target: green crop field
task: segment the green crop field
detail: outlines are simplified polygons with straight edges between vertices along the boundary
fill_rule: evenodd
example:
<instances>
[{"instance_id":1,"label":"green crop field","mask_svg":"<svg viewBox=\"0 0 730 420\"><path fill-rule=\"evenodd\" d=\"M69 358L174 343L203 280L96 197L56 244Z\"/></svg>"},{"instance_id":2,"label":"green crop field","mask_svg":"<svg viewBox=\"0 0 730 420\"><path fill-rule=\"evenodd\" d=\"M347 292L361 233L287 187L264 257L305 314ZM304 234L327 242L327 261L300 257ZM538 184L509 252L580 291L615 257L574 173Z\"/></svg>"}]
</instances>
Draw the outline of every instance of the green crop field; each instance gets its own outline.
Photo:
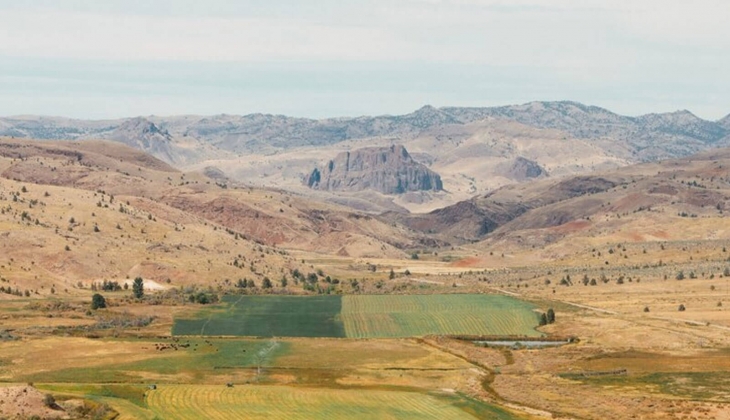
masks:
<instances>
[{"instance_id":1,"label":"green crop field","mask_svg":"<svg viewBox=\"0 0 730 420\"><path fill-rule=\"evenodd\" d=\"M30 382L63 383L69 384L78 383L94 384L105 383L141 383L151 380L162 383L181 380L177 375L183 375L186 380L196 383L204 383L209 376L240 369L248 369L260 365L269 365L279 356L288 352L289 343L276 341L239 339L214 339L190 338L179 341L187 347L176 350L154 351L154 342L146 342L148 358L127 363L122 357L118 362L92 368L84 367L70 367L19 376L15 379ZM109 396L118 396L102 394L96 395ZM114 340L108 340L113 346Z\"/></svg>"},{"instance_id":2,"label":"green crop field","mask_svg":"<svg viewBox=\"0 0 730 420\"><path fill-rule=\"evenodd\" d=\"M366 390L346 390L275 386L238 386L231 388L215 386L166 385L148 393L147 400L149 409L162 418L187 419L227 419L236 418L257 419L262 418L305 419L475 419L488 412L488 418L501 419L516 418L506 412L479 402L477 410L473 401L466 402L458 396L448 398L413 392Z\"/></svg>"},{"instance_id":3,"label":"green crop field","mask_svg":"<svg viewBox=\"0 0 730 420\"><path fill-rule=\"evenodd\" d=\"M534 328L538 322L530 304L503 295L470 295L450 294L448 295L356 295L344 297L341 316L347 336L355 338L421 336L431 334L507 335L540 335Z\"/></svg>"},{"instance_id":4,"label":"green crop field","mask_svg":"<svg viewBox=\"0 0 730 420\"><path fill-rule=\"evenodd\" d=\"M422 336L432 334L509 335L540 336L535 329L539 320L531 304L507 296L497 295L483 295L449 294L445 295L366 295L340 296L254 296L228 297L224 299L225 310L207 310L198 314L194 319L177 319L173 328L173 335L199 335L323 337L373 338Z\"/></svg>"},{"instance_id":5,"label":"green crop field","mask_svg":"<svg viewBox=\"0 0 730 420\"><path fill-rule=\"evenodd\" d=\"M202 313L195 319L177 319L173 327L173 335L202 335L259 336L265 337L280 336L313 337L345 337L345 332L339 317L342 301L341 296L316 296L308 297L286 296L227 296L222 300L228 307L226 311L207 311Z\"/></svg>"}]
</instances>

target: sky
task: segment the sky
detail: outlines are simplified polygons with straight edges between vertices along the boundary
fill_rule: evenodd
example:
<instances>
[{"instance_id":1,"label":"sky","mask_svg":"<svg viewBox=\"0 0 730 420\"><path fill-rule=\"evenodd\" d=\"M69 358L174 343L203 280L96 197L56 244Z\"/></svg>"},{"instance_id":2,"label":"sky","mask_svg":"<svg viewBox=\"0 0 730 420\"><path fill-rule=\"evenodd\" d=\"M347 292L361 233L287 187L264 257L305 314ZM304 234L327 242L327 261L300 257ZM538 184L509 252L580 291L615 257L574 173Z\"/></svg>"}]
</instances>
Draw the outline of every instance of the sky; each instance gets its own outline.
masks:
<instances>
[{"instance_id":1,"label":"sky","mask_svg":"<svg viewBox=\"0 0 730 420\"><path fill-rule=\"evenodd\" d=\"M94 0L0 0L0 115L38 114L94 119L147 115L272 113L315 118L408 113L422 106L491 106L523 103L535 100L571 100L601 106L627 116L687 109L704 118L716 120L730 113L730 3L725 0L385 0Z\"/></svg>"}]
</instances>

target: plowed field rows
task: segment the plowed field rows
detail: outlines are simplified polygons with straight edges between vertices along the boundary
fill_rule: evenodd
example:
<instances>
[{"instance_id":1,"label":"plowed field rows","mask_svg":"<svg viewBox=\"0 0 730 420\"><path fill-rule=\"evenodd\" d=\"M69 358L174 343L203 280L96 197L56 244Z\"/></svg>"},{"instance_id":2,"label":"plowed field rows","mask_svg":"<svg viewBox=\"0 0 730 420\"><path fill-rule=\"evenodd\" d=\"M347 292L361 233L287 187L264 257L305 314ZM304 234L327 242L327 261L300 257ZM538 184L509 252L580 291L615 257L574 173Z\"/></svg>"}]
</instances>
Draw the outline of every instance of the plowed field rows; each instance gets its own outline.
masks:
<instances>
[{"instance_id":1,"label":"plowed field rows","mask_svg":"<svg viewBox=\"0 0 730 420\"><path fill-rule=\"evenodd\" d=\"M533 329L537 324L537 319L530 304L504 296L490 295L455 295L420 295L398 296L364 295L344 296L341 317L348 337L358 338L375 337L396 337L419 336L431 334L507 335L540 335Z\"/></svg>"},{"instance_id":2,"label":"plowed field rows","mask_svg":"<svg viewBox=\"0 0 730 420\"><path fill-rule=\"evenodd\" d=\"M177 335L219 335L242 336L383 338L388 337L409 337L436 334L497 335L521 335L534 336L541 335L534 329L539 322L531 304L507 296L472 294L450 294L446 295L359 295L337 296L255 296L227 297L224 301L228 306L223 310L207 310L194 319L177 319L172 332Z\"/></svg>"},{"instance_id":3,"label":"plowed field rows","mask_svg":"<svg viewBox=\"0 0 730 420\"><path fill-rule=\"evenodd\" d=\"M149 408L161 417L180 420L193 419L203 419L218 420L239 418L254 419L375 419L471 419L475 417L453 405L447 400L424 394L407 392L364 390L344 390L301 388L278 386L238 386L234 388L215 386L165 385L154 391L149 392L147 400Z\"/></svg>"}]
</instances>

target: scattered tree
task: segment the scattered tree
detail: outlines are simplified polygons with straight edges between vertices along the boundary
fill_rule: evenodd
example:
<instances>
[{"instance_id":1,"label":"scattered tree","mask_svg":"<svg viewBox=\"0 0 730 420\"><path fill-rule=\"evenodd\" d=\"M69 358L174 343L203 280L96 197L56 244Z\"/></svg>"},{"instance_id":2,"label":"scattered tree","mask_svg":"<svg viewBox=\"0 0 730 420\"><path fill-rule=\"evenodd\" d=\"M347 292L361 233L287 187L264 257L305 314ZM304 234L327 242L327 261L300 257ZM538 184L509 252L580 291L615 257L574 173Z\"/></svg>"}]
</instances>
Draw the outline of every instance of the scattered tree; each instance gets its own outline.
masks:
<instances>
[{"instance_id":1,"label":"scattered tree","mask_svg":"<svg viewBox=\"0 0 730 420\"><path fill-rule=\"evenodd\" d=\"M553 309L551 308L549 308L546 315L548 323L552 324L553 323L555 322L555 313Z\"/></svg>"},{"instance_id":2,"label":"scattered tree","mask_svg":"<svg viewBox=\"0 0 730 420\"><path fill-rule=\"evenodd\" d=\"M94 310L105 308L106 308L106 301L104 297L100 294L97 293L92 296L91 309Z\"/></svg>"},{"instance_id":3,"label":"scattered tree","mask_svg":"<svg viewBox=\"0 0 730 420\"><path fill-rule=\"evenodd\" d=\"M142 278L138 277L134 279L133 286L133 296L138 299L141 299L144 295L144 282Z\"/></svg>"},{"instance_id":4,"label":"scattered tree","mask_svg":"<svg viewBox=\"0 0 730 420\"><path fill-rule=\"evenodd\" d=\"M202 291L195 294L189 296L189 301L204 305L211 303L214 303L218 301L218 296L214 294L209 295Z\"/></svg>"}]
</instances>

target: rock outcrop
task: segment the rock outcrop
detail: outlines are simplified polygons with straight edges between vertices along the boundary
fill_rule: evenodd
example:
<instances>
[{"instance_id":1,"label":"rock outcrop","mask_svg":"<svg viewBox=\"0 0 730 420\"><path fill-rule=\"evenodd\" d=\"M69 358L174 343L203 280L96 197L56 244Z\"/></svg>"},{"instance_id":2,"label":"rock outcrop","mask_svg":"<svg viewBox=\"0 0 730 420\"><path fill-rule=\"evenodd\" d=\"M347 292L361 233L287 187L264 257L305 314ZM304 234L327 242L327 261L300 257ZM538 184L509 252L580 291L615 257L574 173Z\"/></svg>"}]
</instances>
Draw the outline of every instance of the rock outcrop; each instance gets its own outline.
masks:
<instances>
[{"instance_id":1,"label":"rock outcrop","mask_svg":"<svg viewBox=\"0 0 730 420\"><path fill-rule=\"evenodd\" d=\"M527 180L541 177L547 175L546 171L536 162L519 156L510 162L507 162L500 168L500 172L507 178L521 182Z\"/></svg>"},{"instance_id":2,"label":"rock outcrop","mask_svg":"<svg viewBox=\"0 0 730 420\"><path fill-rule=\"evenodd\" d=\"M108 139L120 142L134 148L147 151L152 153L164 149L164 145L171 142L171 136L167 131L159 129L153 122L141 117L137 117L125 121L113 131L106 136Z\"/></svg>"},{"instance_id":3,"label":"rock outcrop","mask_svg":"<svg viewBox=\"0 0 730 420\"><path fill-rule=\"evenodd\" d=\"M440 176L423 165L413 160L404 146L394 146L379 148L365 148L340 153L335 159L330 161L322 168L316 168L305 180L305 184L313 189L333 191L361 191L367 189L375 190L385 194L400 194L412 191L441 191L443 187Z\"/></svg>"}]
</instances>

